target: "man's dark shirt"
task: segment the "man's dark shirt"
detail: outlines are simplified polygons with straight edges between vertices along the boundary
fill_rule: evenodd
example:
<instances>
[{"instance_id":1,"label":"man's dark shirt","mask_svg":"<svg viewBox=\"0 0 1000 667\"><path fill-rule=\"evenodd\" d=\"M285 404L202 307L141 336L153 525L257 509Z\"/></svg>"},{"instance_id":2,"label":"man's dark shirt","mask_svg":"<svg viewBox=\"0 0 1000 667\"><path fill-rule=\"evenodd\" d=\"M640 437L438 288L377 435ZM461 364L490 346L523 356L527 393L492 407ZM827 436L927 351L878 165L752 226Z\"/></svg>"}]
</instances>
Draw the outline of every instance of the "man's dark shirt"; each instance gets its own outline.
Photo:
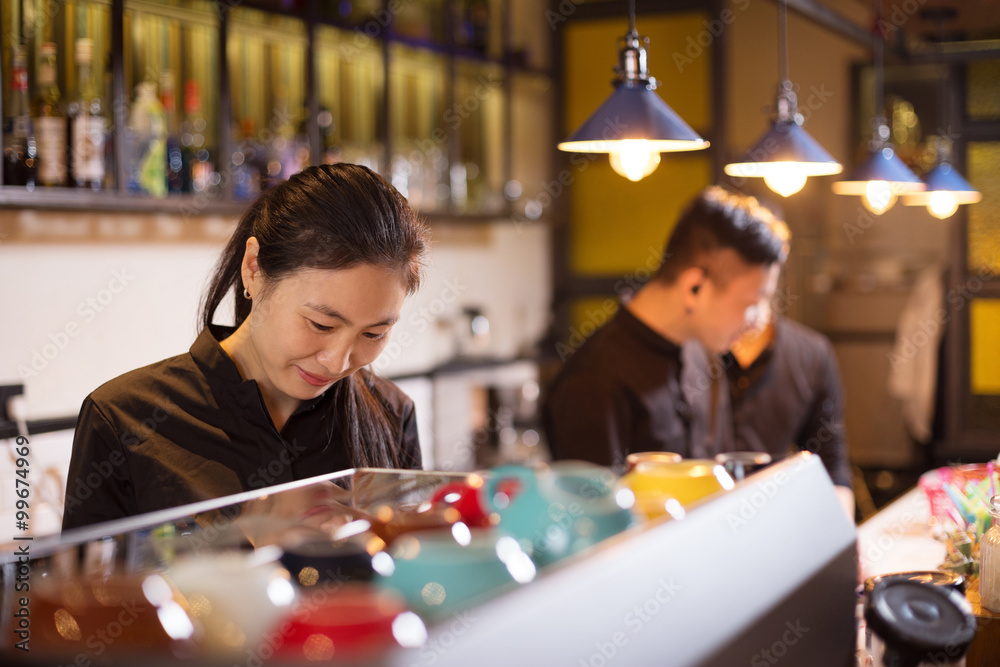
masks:
<instances>
[{"instance_id":1,"label":"man's dark shirt","mask_svg":"<svg viewBox=\"0 0 1000 667\"><path fill-rule=\"evenodd\" d=\"M628 453L644 451L672 451L687 456L703 456L699 445L705 438L705 420L692 413L680 383L680 348L651 329L622 306L613 318L593 335L570 357L551 388L542 412L554 459L584 459L602 465L621 467Z\"/></svg>"},{"instance_id":2,"label":"man's dark shirt","mask_svg":"<svg viewBox=\"0 0 1000 667\"><path fill-rule=\"evenodd\" d=\"M835 485L852 487L852 477L843 418L843 393L836 358L829 340L822 335L792 320L776 318L773 343L747 368L743 369L730 352L715 362L724 366L724 373L717 369L710 374L720 380L721 391L717 392L714 451L758 451L770 453L777 461L791 451L810 451L819 455ZM685 358L692 368L698 365L696 354L689 354L685 345Z\"/></svg>"},{"instance_id":3,"label":"man's dark shirt","mask_svg":"<svg viewBox=\"0 0 1000 667\"><path fill-rule=\"evenodd\" d=\"M213 326L202 331L187 353L129 372L103 385L84 400L77 425L69 471L63 530L352 468L346 449L339 441L332 411L333 389L300 404L278 434L255 380L243 380L234 362L219 344L233 329ZM390 381L375 377L372 391L402 425L395 444L405 465L419 469L421 461L413 402Z\"/></svg>"}]
</instances>

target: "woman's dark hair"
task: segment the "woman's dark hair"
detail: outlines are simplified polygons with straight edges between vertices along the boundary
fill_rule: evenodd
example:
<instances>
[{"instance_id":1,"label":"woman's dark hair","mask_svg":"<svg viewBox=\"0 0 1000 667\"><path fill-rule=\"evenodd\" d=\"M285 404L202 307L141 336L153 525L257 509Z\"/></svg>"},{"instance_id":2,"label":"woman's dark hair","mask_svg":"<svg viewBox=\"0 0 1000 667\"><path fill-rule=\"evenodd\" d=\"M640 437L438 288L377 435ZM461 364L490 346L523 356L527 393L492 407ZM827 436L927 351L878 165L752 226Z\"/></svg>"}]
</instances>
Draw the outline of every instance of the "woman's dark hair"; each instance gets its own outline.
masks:
<instances>
[{"instance_id":1,"label":"woman's dark hair","mask_svg":"<svg viewBox=\"0 0 1000 667\"><path fill-rule=\"evenodd\" d=\"M785 262L789 246L789 232L787 226L770 211L759 204L755 198L735 193L718 186L709 186L690 203L680 217L667 242L661 265L654 279L672 284L683 271L702 262L705 255L721 249L732 249L749 265L768 265Z\"/></svg>"},{"instance_id":2,"label":"woman's dark hair","mask_svg":"<svg viewBox=\"0 0 1000 667\"><path fill-rule=\"evenodd\" d=\"M364 166L348 164L311 166L260 196L243 214L218 263L202 305L201 325L207 327L227 294L234 294L236 328L250 315L251 302L243 297L241 268L248 238L255 237L259 244L258 265L269 286L294 272L306 269L340 270L366 264L400 270L410 294L418 288L426 246L425 229L404 199L385 179ZM375 393L372 372L364 369L334 384L333 418L354 467L410 467L413 462L402 460L403 453L392 445L400 441L398 418Z\"/></svg>"}]
</instances>

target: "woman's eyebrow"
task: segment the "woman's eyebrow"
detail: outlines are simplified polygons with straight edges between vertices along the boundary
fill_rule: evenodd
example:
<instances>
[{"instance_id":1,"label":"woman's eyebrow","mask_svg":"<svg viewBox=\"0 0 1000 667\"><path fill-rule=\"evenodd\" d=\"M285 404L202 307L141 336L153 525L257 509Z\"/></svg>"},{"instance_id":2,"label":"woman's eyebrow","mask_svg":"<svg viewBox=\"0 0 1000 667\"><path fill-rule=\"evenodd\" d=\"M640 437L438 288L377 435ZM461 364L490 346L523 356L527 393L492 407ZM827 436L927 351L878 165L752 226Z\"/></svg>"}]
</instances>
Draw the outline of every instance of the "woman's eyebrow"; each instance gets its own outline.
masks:
<instances>
[{"instance_id":1,"label":"woman's eyebrow","mask_svg":"<svg viewBox=\"0 0 1000 667\"><path fill-rule=\"evenodd\" d=\"M353 323L346 317L338 311L323 304L316 304L309 302L304 305L309 308L329 317L340 320L347 326L353 326ZM397 315L392 315L379 322L368 325L364 328L369 328L392 325L399 319Z\"/></svg>"}]
</instances>

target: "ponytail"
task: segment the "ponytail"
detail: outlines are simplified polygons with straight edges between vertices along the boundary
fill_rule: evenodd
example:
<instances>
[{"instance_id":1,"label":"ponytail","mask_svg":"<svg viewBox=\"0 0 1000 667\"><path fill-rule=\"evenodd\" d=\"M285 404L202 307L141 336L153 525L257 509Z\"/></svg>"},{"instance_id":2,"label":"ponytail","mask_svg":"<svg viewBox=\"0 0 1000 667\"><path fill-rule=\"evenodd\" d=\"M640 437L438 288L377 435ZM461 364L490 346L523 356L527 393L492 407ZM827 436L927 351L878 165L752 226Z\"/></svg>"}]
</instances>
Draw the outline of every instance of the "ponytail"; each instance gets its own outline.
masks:
<instances>
[{"instance_id":1,"label":"ponytail","mask_svg":"<svg viewBox=\"0 0 1000 667\"><path fill-rule=\"evenodd\" d=\"M206 328L211 324L216 311L228 292L232 291L234 298L234 321L237 328L250 315L251 303L243 297L243 287L241 270L247 242L254 234L254 223L260 216L266 200L261 196L244 212L239 221L236 230L224 249L216 266L211 283L201 303L201 328Z\"/></svg>"}]
</instances>

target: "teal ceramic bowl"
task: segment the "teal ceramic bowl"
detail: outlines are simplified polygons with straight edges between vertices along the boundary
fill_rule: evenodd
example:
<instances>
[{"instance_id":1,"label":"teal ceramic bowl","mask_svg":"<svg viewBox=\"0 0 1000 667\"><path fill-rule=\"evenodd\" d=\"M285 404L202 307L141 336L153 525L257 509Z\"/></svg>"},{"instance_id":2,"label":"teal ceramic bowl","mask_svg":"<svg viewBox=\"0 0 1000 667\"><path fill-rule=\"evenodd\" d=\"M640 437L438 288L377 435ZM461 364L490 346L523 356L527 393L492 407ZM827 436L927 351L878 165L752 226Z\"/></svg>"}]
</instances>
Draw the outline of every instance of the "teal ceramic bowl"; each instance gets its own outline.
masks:
<instances>
[{"instance_id":1,"label":"teal ceramic bowl","mask_svg":"<svg viewBox=\"0 0 1000 667\"><path fill-rule=\"evenodd\" d=\"M450 531L423 532L403 536L394 541L388 551L376 555L373 559L376 575L375 581L402 594L411 610L431 620L452 614L470 605L472 601L481 599L532 580L535 575L535 565L514 539L484 530L470 530L460 523Z\"/></svg>"}]
</instances>

